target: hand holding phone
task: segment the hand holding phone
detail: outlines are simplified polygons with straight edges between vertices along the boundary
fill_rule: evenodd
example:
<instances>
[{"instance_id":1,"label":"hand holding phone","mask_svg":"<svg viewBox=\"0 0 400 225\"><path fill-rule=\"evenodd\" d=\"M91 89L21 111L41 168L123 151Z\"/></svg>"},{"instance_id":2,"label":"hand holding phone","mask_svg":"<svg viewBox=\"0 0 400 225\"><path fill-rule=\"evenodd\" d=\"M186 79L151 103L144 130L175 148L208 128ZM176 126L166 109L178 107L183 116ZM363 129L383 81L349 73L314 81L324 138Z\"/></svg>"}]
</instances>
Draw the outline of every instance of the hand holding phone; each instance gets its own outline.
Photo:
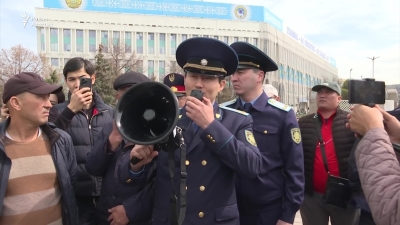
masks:
<instances>
[{"instance_id":1,"label":"hand holding phone","mask_svg":"<svg viewBox=\"0 0 400 225\"><path fill-rule=\"evenodd\" d=\"M90 108L90 105L92 101L92 96L93 94L91 90L92 88L92 80L89 78L80 78L80 84L79 89L76 90L71 93L70 104L69 102L68 108L75 113L83 109L87 109Z\"/></svg>"},{"instance_id":2,"label":"hand holding phone","mask_svg":"<svg viewBox=\"0 0 400 225\"><path fill-rule=\"evenodd\" d=\"M92 89L92 80L91 78L87 78L84 77L80 78L80 85L79 90L86 87L91 89L90 90Z\"/></svg>"}]
</instances>

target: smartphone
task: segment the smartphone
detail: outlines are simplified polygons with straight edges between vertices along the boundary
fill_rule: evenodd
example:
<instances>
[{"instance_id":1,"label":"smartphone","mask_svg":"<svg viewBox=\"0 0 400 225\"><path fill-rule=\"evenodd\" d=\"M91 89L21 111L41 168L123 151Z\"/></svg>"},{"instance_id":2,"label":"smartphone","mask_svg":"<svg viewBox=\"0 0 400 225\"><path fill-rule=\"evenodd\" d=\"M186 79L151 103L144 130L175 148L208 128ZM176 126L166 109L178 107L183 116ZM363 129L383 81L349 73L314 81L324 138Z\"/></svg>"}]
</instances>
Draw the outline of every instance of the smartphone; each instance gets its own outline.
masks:
<instances>
[{"instance_id":1,"label":"smartphone","mask_svg":"<svg viewBox=\"0 0 400 225\"><path fill-rule=\"evenodd\" d=\"M86 78L82 77L81 79L80 77L80 85L79 89L85 88L86 87L90 88L91 91L92 87L92 79L90 78Z\"/></svg>"},{"instance_id":2,"label":"smartphone","mask_svg":"<svg viewBox=\"0 0 400 225\"><path fill-rule=\"evenodd\" d=\"M362 104L366 105L375 104L385 104L386 91L385 90L385 82L381 81L375 81L374 79L370 79L358 80L350 79L348 83L348 88L349 104Z\"/></svg>"},{"instance_id":3,"label":"smartphone","mask_svg":"<svg viewBox=\"0 0 400 225\"><path fill-rule=\"evenodd\" d=\"M194 89L196 90L192 90L190 96L194 97L201 101L202 101L203 95L202 91L200 90Z\"/></svg>"}]
</instances>

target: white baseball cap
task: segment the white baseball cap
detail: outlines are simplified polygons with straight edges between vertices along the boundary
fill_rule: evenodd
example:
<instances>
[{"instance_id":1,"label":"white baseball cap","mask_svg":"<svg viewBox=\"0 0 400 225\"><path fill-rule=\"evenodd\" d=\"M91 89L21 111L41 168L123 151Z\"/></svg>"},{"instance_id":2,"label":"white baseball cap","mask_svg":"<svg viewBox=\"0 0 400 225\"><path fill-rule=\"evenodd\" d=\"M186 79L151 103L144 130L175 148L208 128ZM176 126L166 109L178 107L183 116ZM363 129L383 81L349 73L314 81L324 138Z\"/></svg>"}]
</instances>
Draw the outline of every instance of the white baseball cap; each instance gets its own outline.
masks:
<instances>
[{"instance_id":1,"label":"white baseball cap","mask_svg":"<svg viewBox=\"0 0 400 225\"><path fill-rule=\"evenodd\" d=\"M264 84L262 87L264 92L266 93L268 97L273 97L275 94L275 96L279 96L278 94L278 90L273 86L270 84Z\"/></svg>"}]
</instances>

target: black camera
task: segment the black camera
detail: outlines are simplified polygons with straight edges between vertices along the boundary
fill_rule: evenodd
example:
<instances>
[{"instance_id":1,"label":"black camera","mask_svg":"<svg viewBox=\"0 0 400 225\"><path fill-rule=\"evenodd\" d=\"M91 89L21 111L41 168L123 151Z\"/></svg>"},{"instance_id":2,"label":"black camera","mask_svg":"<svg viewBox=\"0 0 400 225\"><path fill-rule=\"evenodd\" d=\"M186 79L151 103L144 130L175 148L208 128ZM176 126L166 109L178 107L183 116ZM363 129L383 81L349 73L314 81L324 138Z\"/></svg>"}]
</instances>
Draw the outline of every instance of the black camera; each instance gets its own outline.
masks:
<instances>
[{"instance_id":1,"label":"black camera","mask_svg":"<svg viewBox=\"0 0 400 225\"><path fill-rule=\"evenodd\" d=\"M385 82L381 81L375 81L375 79L369 78L361 80L350 79L348 83L348 87L349 103L352 104L360 104L367 105L372 107L376 104L385 104L385 97L386 93L385 88Z\"/></svg>"}]
</instances>

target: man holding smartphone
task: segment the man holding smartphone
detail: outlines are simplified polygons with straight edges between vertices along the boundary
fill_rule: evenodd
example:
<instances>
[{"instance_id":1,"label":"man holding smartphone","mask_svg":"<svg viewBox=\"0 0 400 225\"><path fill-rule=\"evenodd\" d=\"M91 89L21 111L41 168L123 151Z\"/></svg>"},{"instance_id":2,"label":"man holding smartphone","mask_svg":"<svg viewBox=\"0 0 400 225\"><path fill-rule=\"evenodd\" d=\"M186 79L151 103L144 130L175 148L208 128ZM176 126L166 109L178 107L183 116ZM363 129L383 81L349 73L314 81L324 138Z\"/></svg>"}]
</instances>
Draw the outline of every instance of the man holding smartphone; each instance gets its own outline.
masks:
<instances>
[{"instance_id":1,"label":"man holding smartphone","mask_svg":"<svg viewBox=\"0 0 400 225\"><path fill-rule=\"evenodd\" d=\"M111 123L113 119L113 109L104 103L100 96L91 90L91 86L95 83L95 71L94 67L89 61L79 57L69 59L64 68L63 73L67 85L69 89L68 100L63 103L53 106L50 111L49 122L53 123L59 128L67 132L72 138L77 158L78 169L76 174L77 180L74 187L79 211L79 225L95 224L95 209L101 186L101 177L96 177L89 174L86 170L85 166L87 154L93 150L94 143L97 139L103 127L107 124Z\"/></svg>"},{"instance_id":2,"label":"man holding smartphone","mask_svg":"<svg viewBox=\"0 0 400 225\"><path fill-rule=\"evenodd\" d=\"M169 225L173 224L192 225L215 225L219 224L230 225L239 225L239 214L237 206L235 184L235 176L239 174L249 177L257 177L261 167L261 156L253 135L251 115L237 110L219 106L215 101L218 93L222 91L226 82L224 78L236 70L238 62L237 55L229 45L215 39L202 37L188 39L179 45L176 52L177 63L185 70L185 84L187 99L185 106L181 109L177 126L186 129L183 133L185 146L175 152L175 156L169 155L166 151L154 152L152 146L142 146L136 145L132 150L130 156L142 160L133 166L127 159L122 163L119 169L119 180L128 183L135 179L148 177L143 167L157 155L157 171L155 187L155 196L153 212L153 225ZM197 97L192 96L192 91L200 91L202 95Z\"/></svg>"}]
</instances>

